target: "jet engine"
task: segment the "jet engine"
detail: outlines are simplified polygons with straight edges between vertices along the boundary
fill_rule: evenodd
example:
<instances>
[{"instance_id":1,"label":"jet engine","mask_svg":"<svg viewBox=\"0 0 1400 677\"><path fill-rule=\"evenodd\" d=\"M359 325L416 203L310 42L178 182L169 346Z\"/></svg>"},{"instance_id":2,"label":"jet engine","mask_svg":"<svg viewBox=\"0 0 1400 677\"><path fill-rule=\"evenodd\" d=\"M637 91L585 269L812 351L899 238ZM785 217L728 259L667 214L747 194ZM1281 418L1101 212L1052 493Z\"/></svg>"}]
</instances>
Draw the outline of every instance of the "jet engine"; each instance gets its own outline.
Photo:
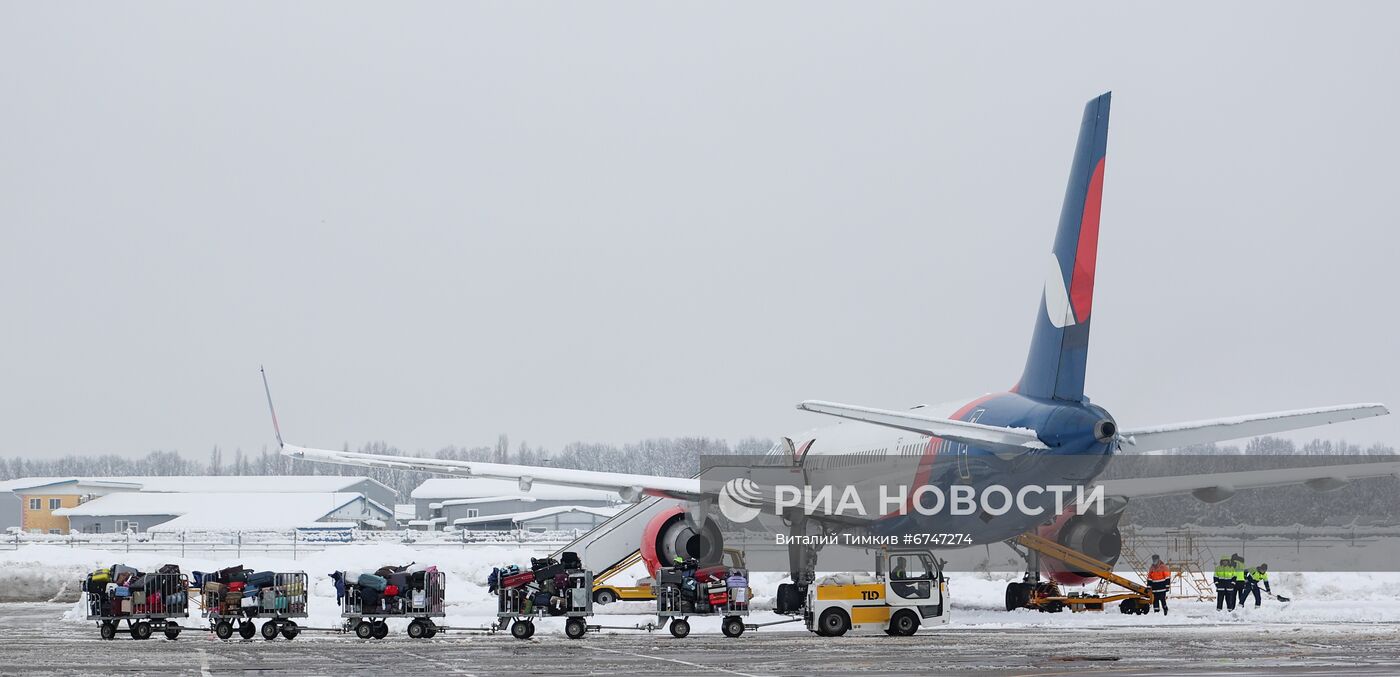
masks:
<instances>
[{"instance_id":1,"label":"jet engine","mask_svg":"<svg viewBox=\"0 0 1400 677\"><path fill-rule=\"evenodd\" d=\"M1051 524L1040 528L1037 535L1048 539L1110 565L1115 564L1121 554L1123 542L1118 526L1124 512L1120 509L1105 515L1087 514L1074 514L1072 509L1062 514ZM1041 572L1048 578L1064 585L1079 585L1095 579L1091 572L1077 571L1057 560L1041 557Z\"/></svg>"},{"instance_id":2,"label":"jet engine","mask_svg":"<svg viewBox=\"0 0 1400 677\"><path fill-rule=\"evenodd\" d=\"M723 536L714 521L707 518L698 531L689 525L686 518L686 509L681 505L659 513L650 520L644 530L640 546L643 561L650 575L655 576L657 569L664 564L668 565L677 557L697 559L701 567L721 564L723 552Z\"/></svg>"}]
</instances>

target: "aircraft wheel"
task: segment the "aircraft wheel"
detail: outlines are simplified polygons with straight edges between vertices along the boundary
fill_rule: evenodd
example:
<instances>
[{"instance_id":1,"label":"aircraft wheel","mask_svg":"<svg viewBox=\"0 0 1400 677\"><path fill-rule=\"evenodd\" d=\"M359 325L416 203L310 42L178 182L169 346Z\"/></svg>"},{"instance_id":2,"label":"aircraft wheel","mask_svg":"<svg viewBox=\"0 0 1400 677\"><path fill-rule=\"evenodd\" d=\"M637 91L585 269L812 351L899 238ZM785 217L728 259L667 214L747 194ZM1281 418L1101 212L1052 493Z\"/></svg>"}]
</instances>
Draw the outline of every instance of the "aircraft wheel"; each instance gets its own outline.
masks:
<instances>
[{"instance_id":1,"label":"aircraft wheel","mask_svg":"<svg viewBox=\"0 0 1400 677\"><path fill-rule=\"evenodd\" d=\"M110 640L114 639L117 629L117 623L109 621L105 621L100 624L100 635L103 640Z\"/></svg>"},{"instance_id":2,"label":"aircraft wheel","mask_svg":"<svg viewBox=\"0 0 1400 677\"><path fill-rule=\"evenodd\" d=\"M1006 610L1011 611L1025 607L1030 599L1030 586L1024 583L1013 582L1007 584L1005 599Z\"/></svg>"},{"instance_id":3,"label":"aircraft wheel","mask_svg":"<svg viewBox=\"0 0 1400 677\"><path fill-rule=\"evenodd\" d=\"M846 612L840 609L829 609L822 613L818 621L818 625L823 636L836 637L844 635L850 629L850 620Z\"/></svg>"},{"instance_id":4,"label":"aircraft wheel","mask_svg":"<svg viewBox=\"0 0 1400 677\"><path fill-rule=\"evenodd\" d=\"M583 618L577 617L567 619L565 626L565 632L567 637L571 639L580 639L587 633L587 625Z\"/></svg>"},{"instance_id":5,"label":"aircraft wheel","mask_svg":"<svg viewBox=\"0 0 1400 677\"><path fill-rule=\"evenodd\" d=\"M227 621L221 620L214 626L214 632L217 637L222 640L226 640L230 639L234 631L232 625Z\"/></svg>"},{"instance_id":6,"label":"aircraft wheel","mask_svg":"<svg viewBox=\"0 0 1400 677\"><path fill-rule=\"evenodd\" d=\"M904 610L895 614L891 622L891 626L892 634L900 636L912 636L917 632L919 625L919 619L912 611Z\"/></svg>"},{"instance_id":7,"label":"aircraft wheel","mask_svg":"<svg viewBox=\"0 0 1400 677\"><path fill-rule=\"evenodd\" d=\"M285 639L290 640L294 639L299 635L300 630L296 623L292 621L287 621L282 624L281 633Z\"/></svg>"}]
</instances>

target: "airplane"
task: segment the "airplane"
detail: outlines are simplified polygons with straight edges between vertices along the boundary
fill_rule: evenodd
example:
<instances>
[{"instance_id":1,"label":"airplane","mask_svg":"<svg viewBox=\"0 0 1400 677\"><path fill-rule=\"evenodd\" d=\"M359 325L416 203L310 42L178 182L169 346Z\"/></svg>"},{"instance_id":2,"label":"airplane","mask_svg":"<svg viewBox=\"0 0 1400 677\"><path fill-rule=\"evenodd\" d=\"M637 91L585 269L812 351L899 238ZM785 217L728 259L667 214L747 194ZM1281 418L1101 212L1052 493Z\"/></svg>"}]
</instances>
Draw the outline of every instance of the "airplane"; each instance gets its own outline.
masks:
<instances>
[{"instance_id":1,"label":"airplane","mask_svg":"<svg viewBox=\"0 0 1400 677\"><path fill-rule=\"evenodd\" d=\"M903 462L905 481L913 488L996 483L1014 489L1032 483L1093 483L1104 488L1114 509L1097 512L1069 509L1046 516L1015 511L999 516L879 516L862 525L872 532L956 532L969 534L972 544L1008 541L1023 533L1036 533L1105 563L1115 562L1122 544L1116 527L1128 500L1187 493L1209 502L1224 500L1243 489L1297 485L1328 491L1360 477L1400 476L1400 462L1368 463L1207 475L1097 480L1114 455L1157 451L1275 433L1389 414L1385 404L1351 404L1159 425L1121 426L1105 407L1091 401L1084 391L1093 306L1111 93L1105 93L1086 104L1080 126L1066 193L1050 255L1039 263L1047 271L1028 355L1019 381L1008 390L946 404L898 410L812 400L797 404L798 409L844 420L781 441L768 456L814 473L842 468L841 458L857 454ZM701 479L381 455L307 448L284 442L273 410L274 428L282 454L309 461L421 471L448 475L516 480L523 492L536 483L609 490L632 502L656 496L688 502L654 514L638 538L649 572L678 556L717 563L725 545L711 513L717 488ZM796 544L789 550L790 574L798 584L810 583L817 555L809 545ZM1026 564L1062 583L1085 582L1086 575L1047 559L1034 564ZM849 528L852 522L819 512L810 519ZM799 519L791 525L795 534L811 526ZM270 410L273 402L263 374Z\"/></svg>"}]
</instances>

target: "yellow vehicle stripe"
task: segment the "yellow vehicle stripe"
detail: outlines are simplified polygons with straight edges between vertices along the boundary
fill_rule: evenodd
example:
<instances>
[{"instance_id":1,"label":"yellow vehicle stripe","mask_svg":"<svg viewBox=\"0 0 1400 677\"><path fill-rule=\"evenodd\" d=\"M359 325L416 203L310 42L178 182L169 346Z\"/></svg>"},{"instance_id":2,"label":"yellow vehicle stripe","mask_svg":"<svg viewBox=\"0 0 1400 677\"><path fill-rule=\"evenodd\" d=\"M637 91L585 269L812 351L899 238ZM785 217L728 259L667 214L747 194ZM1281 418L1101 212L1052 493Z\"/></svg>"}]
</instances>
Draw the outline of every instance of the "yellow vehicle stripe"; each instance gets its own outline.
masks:
<instances>
[{"instance_id":1,"label":"yellow vehicle stripe","mask_svg":"<svg viewBox=\"0 0 1400 677\"><path fill-rule=\"evenodd\" d=\"M816 596L817 600L850 600L873 601L884 599L885 585L880 583L878 584L836 585L818 586Z\"/></svg>"},{"instance_id":2,"label":"yellow vehicle stripe","mask_svg":"<svg viewBox=\"0 0 1400 677\"><path fill-rule=\"evenodd\" d=\"M851 608L851 623L856 624L879 623L888 623L890 616L891 608L887 606L866 607L860 606Z\"/></svg>"}]
</instances>

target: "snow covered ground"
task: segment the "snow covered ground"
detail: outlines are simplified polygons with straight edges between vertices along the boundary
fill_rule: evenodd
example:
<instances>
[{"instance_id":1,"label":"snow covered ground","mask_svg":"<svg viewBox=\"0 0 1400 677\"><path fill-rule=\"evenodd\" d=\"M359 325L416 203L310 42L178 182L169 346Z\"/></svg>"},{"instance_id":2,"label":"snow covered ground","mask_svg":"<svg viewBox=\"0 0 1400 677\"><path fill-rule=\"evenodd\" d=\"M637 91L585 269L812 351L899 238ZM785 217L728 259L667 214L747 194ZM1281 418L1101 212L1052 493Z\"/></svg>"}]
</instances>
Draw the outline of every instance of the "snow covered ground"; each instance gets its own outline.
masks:
<instances>
[{"instance_id":1,"label":"snow covered ground","mask_svg":"<svg viewBox=\"0 0 1400 677\"><path fill-rule=\"evenodd\" d=\"M952 626L962 628L1117 627L1128 625L1181 626L1221 623L1260 624L1331 624L1400 622L1400 573L1274 573L1273 588L1294 600L1285 605L1266 598L1261 608L1248 607L1233 614L1215 612L1214 603L1183 599L1172 600L1172 614L1129 617L1114 612L1045 614L1027 610L1008 613L1002 607L1007 576L965 573L951 575ZM330 627L341 623L330 572L345 569L374 569L385 564L404 564L415 561L435 565L446 574L447 624L456 627L478 627L494 621L494 599L486 592L485 579L493 566L527 563L539 550L527 547L495 546L458 551L436 549L424 552L402 544L347 545L307 555L297 561L264 557L244 557L239 563L256 570L301 571L308 573L312 588L310 617L304 625ZM234 562L174 557L151 553L121 553L38 545L0 553L0 601L75 600L78 582L90 569L120 562L150 571L165 563L178 563L184 571L218 569ZM598 608L601 624L628 626L656 621L648 603L620 603ZM754 574L755 609L771 609L771 599L782 574ZM75 603L64 616L68 621L82 621L83 609ZM782 619L768 611L754 611L754 623ZM696 632L712 631L706 624L715 619L695 619ZM541 632L562 632L562 623L545 623ZM763 631L801 630L799 623Z\"/></svg>"}]
</instances>

